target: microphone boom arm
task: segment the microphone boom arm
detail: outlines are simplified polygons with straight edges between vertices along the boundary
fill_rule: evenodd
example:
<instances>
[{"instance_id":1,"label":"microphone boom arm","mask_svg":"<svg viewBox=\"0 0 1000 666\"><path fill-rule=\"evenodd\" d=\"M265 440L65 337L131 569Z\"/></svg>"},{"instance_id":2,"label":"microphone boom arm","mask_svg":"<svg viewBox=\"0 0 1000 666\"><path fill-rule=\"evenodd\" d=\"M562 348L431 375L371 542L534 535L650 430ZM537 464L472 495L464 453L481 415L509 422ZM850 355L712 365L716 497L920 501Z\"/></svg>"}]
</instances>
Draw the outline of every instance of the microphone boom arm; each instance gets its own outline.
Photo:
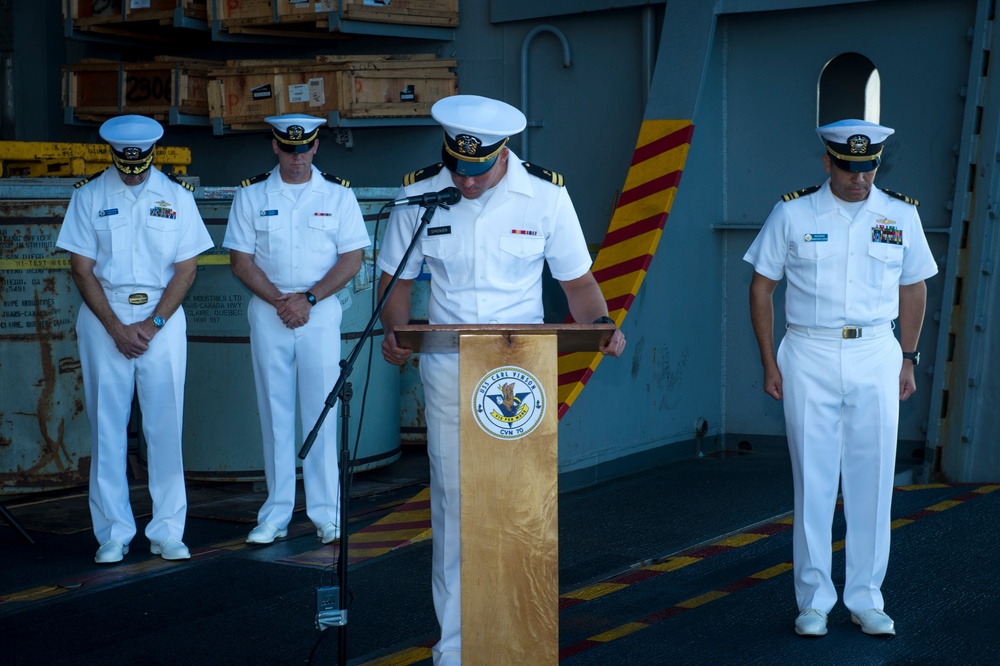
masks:
<instances>
[{"instance_id":1,"label":"microphone boom arm","mask_svg":"<svg viewBox=\"0 0 1000 666\"><path fill-rule=\"evenodd\" d=\"M366 327L348 358L340 361L341 371L337 381L327 397L323 408L313 428L306 439L298 454L299 459L304 460L310 451L328 413L333 407L347 379L353 371L354 364L379 319L382 310L410 257L420 236L432 217L438 205L448 210L448 205L432 203L426 207L410 243L401 261L382 296L379 300ZM448 188L453 189L458 192L457 188Z\"/></svg>"}]
</instances>

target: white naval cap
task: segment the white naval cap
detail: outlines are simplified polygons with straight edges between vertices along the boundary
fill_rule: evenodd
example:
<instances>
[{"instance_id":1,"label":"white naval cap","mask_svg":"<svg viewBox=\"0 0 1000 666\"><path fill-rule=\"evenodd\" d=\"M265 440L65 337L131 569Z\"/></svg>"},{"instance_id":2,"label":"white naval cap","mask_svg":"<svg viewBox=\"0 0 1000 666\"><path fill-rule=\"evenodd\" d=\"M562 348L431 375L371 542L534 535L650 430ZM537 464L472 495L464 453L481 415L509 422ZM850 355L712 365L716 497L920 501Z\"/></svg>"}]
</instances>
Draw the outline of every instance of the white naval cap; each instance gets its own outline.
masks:
<instances>
[{"instance_id":1,"label":"white naval cap","mask_svg":"<svg viewBox=\"0 0 1000 666\"><path fill-rule=\"evenodd\" d=\"M884 141L894 133L894 129L867 121L854 119L845 119L819 127L815 130L824 141L830 158L840 170L852 172L865 172L874 170L879 166Z\"/></svg>"},{"instance_id":2,"label":"white naval cap","mask_svg":"<svg viewBox=\"0 0 1000 666\"><path fill-rule=\"evenodd\" d=\"M278 143L278 147L285 152L296 153L308 152L312 148L313 142L317 137L319 128L327 123L326 119L303 114L286 114L264 118L265 122L271 125L273 135Z\"/></svg>"},{"instance_id":3,"label":"white naval cap","mask_svg":"<svg viewBox=\"0 0 1000 666\"><path fill-rule=\"evenodd\" d=\"M444 144L442 148L442 160L449 170L461 176L477 176L491 169L510 136L523 132L526 126L526 118L520 110L499 100L473 95L454 95L435 102L431 109L431 115L444 129Z\"/></svg>"},{"instance_id":4,"label":"white naval cap","mask_svg":"<svg viewBox=\"0 0 1000 666\"><path fill-rule=\"evenodd\" d=\"M142 115L128 114L109 119L100 126L99 133L102 138L109 143L112 153L112 160L117 169L127 174L138 174L148 169L152 162L154 144L163 136L163 126L154 119Z\"/></svg>"}]
</instances>

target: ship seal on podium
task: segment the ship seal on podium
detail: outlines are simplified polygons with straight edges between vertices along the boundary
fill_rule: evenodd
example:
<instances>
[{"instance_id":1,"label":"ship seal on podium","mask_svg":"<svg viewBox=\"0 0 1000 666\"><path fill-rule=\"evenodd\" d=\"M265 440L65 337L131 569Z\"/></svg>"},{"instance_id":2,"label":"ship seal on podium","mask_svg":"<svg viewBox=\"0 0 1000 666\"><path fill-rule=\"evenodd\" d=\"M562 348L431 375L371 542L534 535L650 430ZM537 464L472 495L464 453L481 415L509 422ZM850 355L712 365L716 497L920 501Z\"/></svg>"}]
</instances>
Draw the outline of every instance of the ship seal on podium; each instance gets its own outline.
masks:
<instances>
[{"instance_id":1,"label":"ship seal on podium","mask_svg":"<svg viewBox=\"0 0 1000 666\"><path fill-rule=\"evenodd\" d=\"M485 432L499 439L510 440L518 439L527 435L539 424L545 412L546 400L544 391L538 380L530 373L522 368L509 366L494 369L488 373L478 382L476 391L472 397L472 406L476 421Z\"/></svg>"}]
</instances>

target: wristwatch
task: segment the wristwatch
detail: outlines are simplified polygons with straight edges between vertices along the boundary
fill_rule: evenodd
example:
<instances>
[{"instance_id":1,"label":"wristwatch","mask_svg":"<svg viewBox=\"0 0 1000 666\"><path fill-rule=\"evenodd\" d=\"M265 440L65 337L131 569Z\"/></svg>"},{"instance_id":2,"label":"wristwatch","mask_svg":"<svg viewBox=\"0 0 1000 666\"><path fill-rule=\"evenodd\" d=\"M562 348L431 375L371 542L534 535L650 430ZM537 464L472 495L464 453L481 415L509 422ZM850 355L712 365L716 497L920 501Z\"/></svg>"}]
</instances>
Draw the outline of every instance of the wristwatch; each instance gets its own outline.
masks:
<instances>
[{"instance_id":1,"label":"wristwatch","mask_svg":"<svg viewBox=\"0 0 1000 666\"><path fill-rule=\"evenodd\" d=\"M606 315L605 315L593 321L593 324L613 324L615 323L613 319Z\"/></svg>"},{"instance_id":2,"label":"wristwatch","mask_svg":"<svg viewBox=\"0 0 1000 666\"><path fill-rule=\"evenodd\" d=\"M305 291L304 294L309 303L313 306L315 306L317 302L316 296L309 291Z\"/></svg>"},{"instance_id":3,"label":"wristwatch","mask_svg":"<svg viewBox=\"0 0 1000 666\"><path fill-rule=\"evenodd\" d=\"M919 350L914 352L904 352L902 355L904 359L910 359L914 366L918 366L920 361L920 354Z\"/></svg>"},{"instance_id":4,"label":"wristwatch","mask_svg":"<svg viewBox=\"0 0 1000 666\"><path fill-rule=\"evenodd\" d=\"M158 329L163 328L165 324L164 318L158 315L155 315L152 317L154 325Z\"/></svg>"}]
</instances>

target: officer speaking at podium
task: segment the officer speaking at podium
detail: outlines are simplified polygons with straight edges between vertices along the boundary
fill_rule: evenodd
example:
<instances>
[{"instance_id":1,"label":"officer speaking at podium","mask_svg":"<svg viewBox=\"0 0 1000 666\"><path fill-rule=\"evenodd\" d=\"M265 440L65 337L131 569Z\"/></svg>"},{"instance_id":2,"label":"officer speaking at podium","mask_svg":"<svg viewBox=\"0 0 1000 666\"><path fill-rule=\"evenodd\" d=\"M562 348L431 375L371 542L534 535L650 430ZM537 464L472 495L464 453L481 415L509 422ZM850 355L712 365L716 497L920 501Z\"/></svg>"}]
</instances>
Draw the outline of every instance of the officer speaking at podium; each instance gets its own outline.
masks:
<instances>
[{"instance_id":1,"label":"officer speaking at podium","mask_svg":"<svg viewBox=\"0 0 1000 666\"><path fill-rule=\"evenodd\" d=\"M431 274L429 324L542 324L542 271L545 261L566 294L571 314L577 323L611 322L604 298L590 270L591 258L572 202L560 174L521 160L506 146L510 137L523 131L527 122L521 111L501 101L473 95L457 95L435 102L430 113L445 131L440 162L406 175L398 200L458 187L462 198L450 208L439 208L421 235L380 316L384 327L383 355L387 361L400 366L413 352L398 345L393 330L409 322L411 287L425 260ZM434 605L442 636L433 649L433 662L438 666L461 663L460 537L459 480L459 362L458 353L426 353L421 355L420 374L424 390L431 486L432 582ZM422 218L420 205L397 206L392 210L378 261L380 298L398 268ZM617 329L600 351L613 357L622 354L625 336Z\"/></svg>"}]
</instances>

